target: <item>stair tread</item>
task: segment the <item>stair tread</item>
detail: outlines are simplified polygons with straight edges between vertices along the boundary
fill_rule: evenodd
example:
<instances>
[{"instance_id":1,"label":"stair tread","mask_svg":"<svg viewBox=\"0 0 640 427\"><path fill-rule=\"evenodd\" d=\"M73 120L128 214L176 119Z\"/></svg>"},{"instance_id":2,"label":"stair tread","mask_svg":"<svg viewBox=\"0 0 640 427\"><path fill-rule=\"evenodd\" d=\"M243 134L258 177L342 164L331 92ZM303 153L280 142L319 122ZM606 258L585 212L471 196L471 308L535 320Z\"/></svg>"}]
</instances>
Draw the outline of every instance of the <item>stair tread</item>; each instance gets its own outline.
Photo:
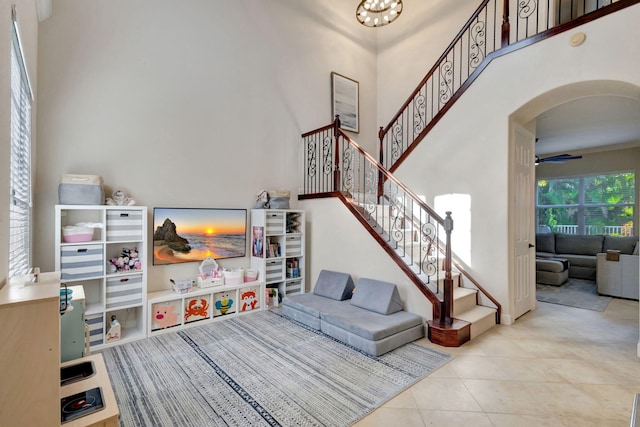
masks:
<instances>
[{"instance_id":1,"label":"stair tread","mask_svg":"<svg viewBox=\"0 0 640 427\"><path fill-rule=\"evenodd\" d=\"M467 322L473 323L478 321L488 316L494 316L497 310L494 308L483 306L475 306L474 308L458 315L456 317L462 320L469 321Z\"/></svg>"}]
</instances>

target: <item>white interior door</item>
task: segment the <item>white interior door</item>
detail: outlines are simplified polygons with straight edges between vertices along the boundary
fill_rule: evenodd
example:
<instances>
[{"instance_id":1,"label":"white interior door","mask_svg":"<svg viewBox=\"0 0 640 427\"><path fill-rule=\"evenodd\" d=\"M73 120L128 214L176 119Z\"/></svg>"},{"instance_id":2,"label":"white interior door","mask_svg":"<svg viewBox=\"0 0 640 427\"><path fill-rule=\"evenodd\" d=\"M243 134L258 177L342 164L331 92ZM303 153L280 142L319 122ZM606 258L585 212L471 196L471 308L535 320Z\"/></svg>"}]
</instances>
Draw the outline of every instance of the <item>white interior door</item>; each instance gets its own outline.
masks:
<instances>
[{"instance_id":1,"label":"white interior door","mask_svg":"<svg viewBox=\"0 0 640 427\"><path fill-rule=\"evenodd\" d=\"M512 165L511 187L512 205L511 222L512 226L511 233L512 238L513 258L512 262L513 282L512 292L513 298L513 319L517 318L536 307L535 268L535 232L534 228L535 210L535 186L535 168L534 164L535 154L535 136L520 125L514 123L513 130L511 157L510 161Z\"/></svg>"}]
</instances>

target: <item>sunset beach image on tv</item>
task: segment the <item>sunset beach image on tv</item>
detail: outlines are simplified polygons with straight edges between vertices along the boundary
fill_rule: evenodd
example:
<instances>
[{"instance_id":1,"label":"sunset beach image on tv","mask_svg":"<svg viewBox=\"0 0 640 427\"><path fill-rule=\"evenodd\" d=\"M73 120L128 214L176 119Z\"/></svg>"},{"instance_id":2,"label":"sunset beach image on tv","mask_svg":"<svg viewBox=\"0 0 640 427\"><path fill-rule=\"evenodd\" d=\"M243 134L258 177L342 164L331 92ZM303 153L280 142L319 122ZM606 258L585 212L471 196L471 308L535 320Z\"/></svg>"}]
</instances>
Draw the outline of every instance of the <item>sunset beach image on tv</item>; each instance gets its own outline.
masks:
<instances>
[{"instance_id":1,"label":"sunset beach image on tv","mask_svg":"<svg viewBox=\"0 0 640 427\"><path fill-rule=\"evenodd\" d=\"M154 208L153 223L154 230L153 237L153 265L160 265L189 262L200 262L208 256L215 259L242 257L246 256L246 229L247 213L246 209L200 208Z\"/></svg>"}]
</instances>

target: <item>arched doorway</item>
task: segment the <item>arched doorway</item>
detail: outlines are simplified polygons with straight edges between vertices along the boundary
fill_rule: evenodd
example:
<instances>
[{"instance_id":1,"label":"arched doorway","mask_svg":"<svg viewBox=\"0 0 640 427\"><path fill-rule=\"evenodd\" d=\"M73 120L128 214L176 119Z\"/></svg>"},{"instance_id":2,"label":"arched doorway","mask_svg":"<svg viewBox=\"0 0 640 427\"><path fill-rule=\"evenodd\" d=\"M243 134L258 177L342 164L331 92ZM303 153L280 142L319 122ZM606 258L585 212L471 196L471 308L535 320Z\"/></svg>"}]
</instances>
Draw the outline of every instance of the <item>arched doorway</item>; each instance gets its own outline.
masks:
<instances>
[{"instance_id":1,"label":"arched doorway","mask_svg":"<svg viewBox=\"0 0 640 427\"><path fill-rule=\"evenodd\" d=\"M534 189L535 177L535 169L531 167L523 174L521 165L527 161L533 164L534 140L531 136L536 135L536 118L553 107L581 98L589 97L618 96L633 99L640 103L640 87L626 82L606 80L599 80L574 83L557 88L540 95L526 103L509 117L510 138L509 175L509 251L511 258L509 275L510 279L510 302L515 318L535 308L535 248L535 223L534 219L535 195ZM528 156L528 160L523 160L523 152ZM524 248L527 244L528 253ZM638 213L635 214L637 223ZM522 135L529 135L528 139Z\"/></svg>"}]
</instances>

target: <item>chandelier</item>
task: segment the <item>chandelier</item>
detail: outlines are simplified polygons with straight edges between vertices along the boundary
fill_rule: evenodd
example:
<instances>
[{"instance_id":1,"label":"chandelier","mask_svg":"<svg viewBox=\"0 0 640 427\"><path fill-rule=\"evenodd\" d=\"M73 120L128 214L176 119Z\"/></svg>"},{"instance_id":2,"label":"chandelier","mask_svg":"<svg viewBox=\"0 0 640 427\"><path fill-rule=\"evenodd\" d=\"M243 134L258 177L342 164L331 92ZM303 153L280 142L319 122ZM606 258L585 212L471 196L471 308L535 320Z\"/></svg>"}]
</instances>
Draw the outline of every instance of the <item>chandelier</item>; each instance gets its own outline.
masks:
<instances>
[{"instance_id":1,"label":"chandelier","mask_svg":"<svg viewBox=\"0 0 640 427\"><path fill-rule=\"evenodd\" d=\"M403 8L402 0L362 0L358 6L356 12L356 19L362 24L368 27L377 27L386 25L396 20L401 13Z\"/></svg>"}]
</instances>

